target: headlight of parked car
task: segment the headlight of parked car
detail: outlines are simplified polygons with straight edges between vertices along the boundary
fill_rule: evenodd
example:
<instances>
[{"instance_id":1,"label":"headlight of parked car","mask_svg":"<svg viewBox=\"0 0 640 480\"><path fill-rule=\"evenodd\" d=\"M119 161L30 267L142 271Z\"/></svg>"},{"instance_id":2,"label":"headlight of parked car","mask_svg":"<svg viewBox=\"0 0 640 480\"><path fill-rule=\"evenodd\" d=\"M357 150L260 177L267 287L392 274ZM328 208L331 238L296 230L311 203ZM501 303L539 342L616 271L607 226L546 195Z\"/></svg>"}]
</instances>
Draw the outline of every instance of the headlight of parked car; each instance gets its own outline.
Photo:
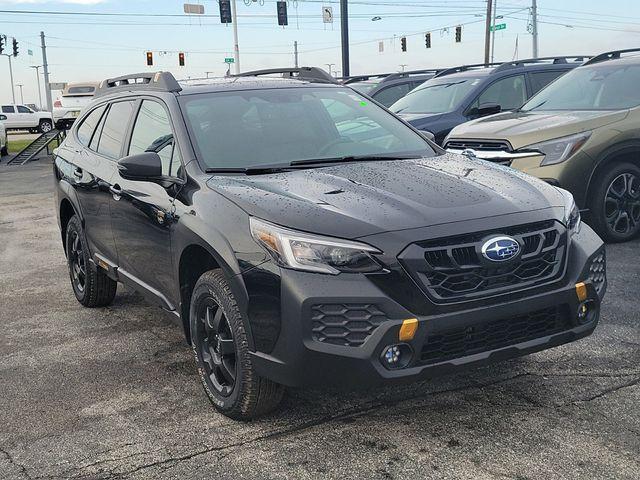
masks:
<instances>
[{"instance_id":1,"label":"headlight of parked car","mask_svg":"<svg viewBox=\"0 0 640 480\"><path fill-rule=\"evenodd\" d=\"M529 151L533 150L538 151L545 156L541 163L541 166L557 164L565 161L574 154L584 145L591 135L591 132L582 132L582 133L559 138L531 145L525 148Z\"/></svg>"},{"instance_id":2,"label":"headlight of parked car","mask_svg":"<svg viewBox=\"0 0 640 480\"><path fill-rule=\"evenodd\" d=\"M273 258L282 267L299 270L332 274L336 275L342 272L355 273L366 273L378 271L382 269L381 265L371 257L371 253L382 253L378 250L366 244L327 237L319 236L287 229L256 218L250 217L250 229L253 237Z\"/></svg>"},{"instance_id":3,"label":"headlight of parked car","mask_svg":"<svg viewBox=\"0 0 640 480\"><path fill-rule=\"evenodd\" d=\"M579 233L581 225L581 216L580 211L575 202L573 195L569 192L563 189L559 189L563 195L565 200L564 211L564 218L563 222L570 234Z\"/></svg>"}]
</instances>

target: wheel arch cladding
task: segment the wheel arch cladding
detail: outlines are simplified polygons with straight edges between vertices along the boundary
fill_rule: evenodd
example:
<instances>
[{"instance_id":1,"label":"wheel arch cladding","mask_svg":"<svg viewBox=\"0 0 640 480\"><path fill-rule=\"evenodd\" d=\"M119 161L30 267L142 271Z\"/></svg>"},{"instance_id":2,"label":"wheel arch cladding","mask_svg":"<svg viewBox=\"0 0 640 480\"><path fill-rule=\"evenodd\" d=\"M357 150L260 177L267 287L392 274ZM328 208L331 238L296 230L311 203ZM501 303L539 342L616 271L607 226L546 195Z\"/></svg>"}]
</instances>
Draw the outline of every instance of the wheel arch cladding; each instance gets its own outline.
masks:
<instances>
[{"instance_id":1,"label":"wheel arch cladding","mask_svg":"<svg viewBox=\"0 0 640 480\"><path fill-rule=\"evenodd\" d=\"M630 163L640 167L640 140L614 145L606 149L599 157L599 159L590 177L586 198L589 199L592 197L594 189L597 188L597 181L602 172L615 163Z\"/></svg>"},{"instance_id":2,"label":"wheel arch cladding","mask_svg":"<svg viewBox=\"0 0 640 480\"><path fill-rule=\"evenodd\" d=\"M64 197L60 203L60 220L62 241L64 250L66 256L66 232L68 224L70 220L76 213L76 212L70 200Z\"/></svg>"}]
</instances>

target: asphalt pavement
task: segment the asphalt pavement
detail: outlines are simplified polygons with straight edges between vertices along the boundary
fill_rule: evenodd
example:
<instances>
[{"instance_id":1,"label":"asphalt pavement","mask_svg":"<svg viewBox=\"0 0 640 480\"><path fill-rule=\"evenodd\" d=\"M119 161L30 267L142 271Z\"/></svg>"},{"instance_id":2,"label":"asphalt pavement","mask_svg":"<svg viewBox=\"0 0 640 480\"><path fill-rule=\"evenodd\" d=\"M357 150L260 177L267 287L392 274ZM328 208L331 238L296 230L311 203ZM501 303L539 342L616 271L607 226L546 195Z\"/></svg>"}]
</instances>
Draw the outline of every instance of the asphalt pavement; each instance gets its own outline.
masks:
<instances>
[{"instance_id":1,"label":"asphalt pavement","mask_svg":"<svg viewBox=\"0 0 640 480\"><path fill-rule=\"evenodd\" d=\"M290 390L279 412L251 423L238 423L221 416L211 407L199 383L190 350L176 321L121 285L113 305L100 309L85 309L76 302L70 286L54 210L52 169L48 160L23 167L0 166L0 479L82 478L87 479L127 478L366 479L639 479L640 472L640 240L608 247L609 290L603 307L601 323L592 336L578 342L508 362L426 382L366 391Z\"/></svg>"}]
</instances>

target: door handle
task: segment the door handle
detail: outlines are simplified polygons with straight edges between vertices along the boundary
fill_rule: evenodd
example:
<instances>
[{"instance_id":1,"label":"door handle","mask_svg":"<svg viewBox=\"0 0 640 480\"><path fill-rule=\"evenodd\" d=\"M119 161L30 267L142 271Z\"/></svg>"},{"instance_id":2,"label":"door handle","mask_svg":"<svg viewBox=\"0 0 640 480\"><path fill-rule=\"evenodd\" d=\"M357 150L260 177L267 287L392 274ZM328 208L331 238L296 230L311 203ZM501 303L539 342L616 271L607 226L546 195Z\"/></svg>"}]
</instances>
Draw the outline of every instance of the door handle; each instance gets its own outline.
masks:
<instances>
[{"instance_id":1,"label":"door handle","mask_svg":"<svg viewBox=\"0 0 640 480\"><path fill-rule=\"evenodd\" d=\"M118 201L122 192L121 188L118 184L114 184L116 185L109 186L109 191L112 193L114 200Z\"/></svg>"},{"instance_id":2,"label":"door handle","mask_svg":"<svg viewBox=\"0 0 640 480\"><path fill-rule=\"evenodd\" d=\"M79 179L82 178L83 174L83 170L81 168L77 167L75 167L73 171L74 178L75 177Z\"/></svg>"}]
</instances>

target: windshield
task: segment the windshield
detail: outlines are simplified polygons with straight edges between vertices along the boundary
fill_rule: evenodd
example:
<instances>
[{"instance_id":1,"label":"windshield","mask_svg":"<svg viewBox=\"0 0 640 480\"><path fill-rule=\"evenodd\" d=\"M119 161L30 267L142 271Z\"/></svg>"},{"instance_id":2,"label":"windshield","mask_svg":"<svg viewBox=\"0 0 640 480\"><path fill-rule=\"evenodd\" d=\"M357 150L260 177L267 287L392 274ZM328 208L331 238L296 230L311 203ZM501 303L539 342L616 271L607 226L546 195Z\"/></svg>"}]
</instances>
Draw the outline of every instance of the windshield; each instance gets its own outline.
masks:
<instances>
[{"instance_id":1,"label":"windshield","mask_svg":"<svg viewBox=\"0 0 640 480\"><path fill-rule=\"evenodd\" d=\"M294 161L332 159L345 157L380 156L384 157L431 156L436 153L422 137L385 110L349 89L328 87L296 87L286 88L222 92L188 95L179 98L197 155L208 168L248 168L266 165L287 165Z\"/></svg>"},{"instance_id":2,"label":"windshield","mask_svg":"<svg viewBox=\"0 0 640 480\"><path fill-rule=\"evenodd\" d=\"M449 112L457 109L460 104L465 97L481 80L481 78L466 77L462 78L450 78L444 77L442 78L429 80L393 104L389 109L395 113L440 113Z\"/></svg>"},{"instance_id":3,"label":"windshield","mask_svg":"<svg viewBox=\"0 0 640 480\"><path fill-rule=\"evenodd\" d=\"M606 62L601 65L577 68L561 77L530 99L521 109L522 111L589 110L615 110L631 108L640 104L640 65L619 64Z\"/></svg>"},{"instance_id":4,"label":"windshield","mask_svg":"<svg viewBox=\"0 0 640 480\"><path fill-rule=\"evenodd\" d=\"M373 90L378 84L378 82L367 82L363 81L361 82L357 82L349 83L348 86L352 88L361 93L367 94Z\"/></svg>"}]
</instances>

